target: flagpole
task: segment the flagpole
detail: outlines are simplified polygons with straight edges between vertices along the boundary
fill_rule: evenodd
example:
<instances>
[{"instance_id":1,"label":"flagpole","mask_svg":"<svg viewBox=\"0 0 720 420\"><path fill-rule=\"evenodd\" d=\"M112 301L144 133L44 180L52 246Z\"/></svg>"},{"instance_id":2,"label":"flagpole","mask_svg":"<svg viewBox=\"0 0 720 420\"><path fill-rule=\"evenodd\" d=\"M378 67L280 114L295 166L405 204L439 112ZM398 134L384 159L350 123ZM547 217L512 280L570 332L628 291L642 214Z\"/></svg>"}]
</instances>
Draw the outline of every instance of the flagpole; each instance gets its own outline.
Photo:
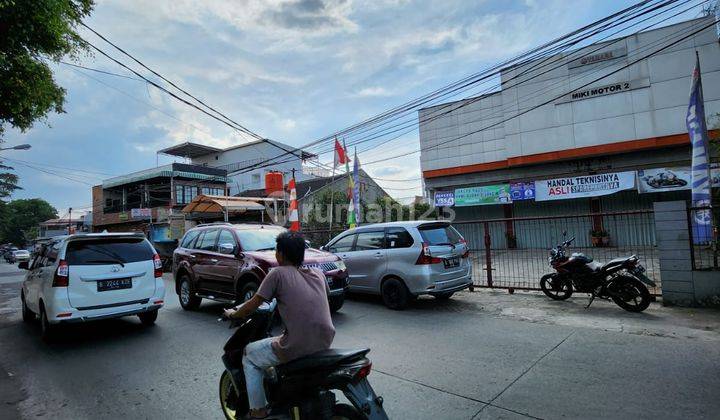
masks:
<instances>
[{"instance_id":1,"label":"flagpole","mask_svg":"<svg viewBox=\"0 0 720 420\"><path fill-rule=\"evenodd\" d=\"M334 186L335 174L337 163L337 152L334 152L334 160L332 172L332 176L330 186L331 198L331 202L330 211L328 217L328 228L330 237L332 237L332 226L334 210ZM335 140L337 141L337 137Z\"/></svg>"}]
</instances>

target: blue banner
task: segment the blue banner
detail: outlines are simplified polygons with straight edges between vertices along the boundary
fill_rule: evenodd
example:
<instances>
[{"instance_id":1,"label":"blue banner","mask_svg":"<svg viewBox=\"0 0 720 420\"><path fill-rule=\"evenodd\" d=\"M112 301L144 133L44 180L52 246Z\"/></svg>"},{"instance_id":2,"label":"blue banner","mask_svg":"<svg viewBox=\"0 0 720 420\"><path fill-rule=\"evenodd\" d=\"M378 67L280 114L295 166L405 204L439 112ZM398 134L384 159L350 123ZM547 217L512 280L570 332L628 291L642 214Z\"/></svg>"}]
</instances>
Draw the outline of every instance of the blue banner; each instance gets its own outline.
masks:
<instances>
[{"instance_id":1,"label":"blue banner","mask_svg":"<svg viewBox=\"0 0 720 420\"><path fill-rule=\"evenodd\" d=\"M512 201L531 200L535 199L535 182L519 182L517 183L510 183L510 193Z\"/></svg>"},{"instance_id":2,"label":"blue banner","mask_svg":"<svg viewBox=\"0 0 720 420\"><path fill-rule=\"evenodd\" d=\"M693 207L707 207L711 206L710 183L710 173L708 149L708 138L704 107L699 59L696 55L696 64L693 74L689 105L686 117L686 124L691 143L692 160L691 164L692 178L692 188L691 201ZM712 238L712 223L710 210L697 210L692 212L692 221L693 239L696 244L708 243Z\"/></svg>"},{"instance_id":3,"label":"blue banner","mask_svg":"<svg viewBox=\"0 0 720 420\"><path fill-rule=\"evenodd\" d=\"M454 206L454 191L445 191L443 192L436 192L434 198L435 207L450 207Z\"/></svg>"}]
</instances>

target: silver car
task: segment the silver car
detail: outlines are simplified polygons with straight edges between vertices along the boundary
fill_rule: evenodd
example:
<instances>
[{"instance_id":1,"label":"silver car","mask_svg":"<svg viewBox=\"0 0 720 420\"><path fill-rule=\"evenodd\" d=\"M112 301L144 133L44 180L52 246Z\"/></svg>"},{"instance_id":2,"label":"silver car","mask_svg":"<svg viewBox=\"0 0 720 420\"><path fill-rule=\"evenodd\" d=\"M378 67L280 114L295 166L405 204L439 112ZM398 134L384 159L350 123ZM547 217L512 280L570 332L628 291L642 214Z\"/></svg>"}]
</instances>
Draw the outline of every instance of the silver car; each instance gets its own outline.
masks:
<instances>
[{"instance_id":1,"label":"silver car","mask_svg":"<svg viewBox=\"0 0 720 420\"><path fill-rule=\"evenodd\" d=\"M472 270L467 243L461 235L449 222L437 221L405 221L366 225L345 231L331 240L323 249L332 252L343 259L348 269L350 279L349 291L381 295L385 305L392 309L403 309L418 295L428 294L440 299L448 299L457 291L468 288L472 282Z\"/></svg>"}]
</instances>

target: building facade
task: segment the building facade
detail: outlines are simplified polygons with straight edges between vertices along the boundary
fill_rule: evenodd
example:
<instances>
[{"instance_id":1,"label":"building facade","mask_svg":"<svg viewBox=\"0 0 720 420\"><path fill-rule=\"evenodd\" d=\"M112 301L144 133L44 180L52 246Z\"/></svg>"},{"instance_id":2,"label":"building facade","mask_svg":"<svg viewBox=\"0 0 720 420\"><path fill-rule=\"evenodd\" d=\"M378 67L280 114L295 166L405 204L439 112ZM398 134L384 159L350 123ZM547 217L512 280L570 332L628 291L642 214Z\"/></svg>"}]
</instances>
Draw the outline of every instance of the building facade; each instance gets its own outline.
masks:
<instances>
[{"instance_id":1,"label":"building facade","mask_svg":"<svg viewBox=\"0 0 720 420\"><path fill-rule=\"evenodd\" d=\"M188 142L161 150L157 153L187 158L192 164L226 170L228 175L228 187L231 195L236 195L243 191L265 188L265 175L269 172L282 172L286 182L291 178L294 170L296 180L300 181L318 177L317 170L308 170L302 163L313 161L317 156L278 142L270 140L260 140L224 149L220 149L195 143Z\"/></svg>"},{"instance_id":2,"label":"building facade","mask_svg":"<svg viewBox=\"0 0 720 420\"><path fill-rule=\"evenodd\" d=\"M720 47L715 29L712 25L713 20L709 16L592 45L573 51L527 62L500 71L500 90L485 95L420 110L421 167L428 196L439 205L452 206L459 220L489 219L651 209L653 201L689 199L688 171L690 163L690 143L685 124L691 80L697 53L701 64L706 115L710 129L717 125L720 108ZM695 35L659 52L654 52L697 31Z\"/></svg>"}]
</instances>

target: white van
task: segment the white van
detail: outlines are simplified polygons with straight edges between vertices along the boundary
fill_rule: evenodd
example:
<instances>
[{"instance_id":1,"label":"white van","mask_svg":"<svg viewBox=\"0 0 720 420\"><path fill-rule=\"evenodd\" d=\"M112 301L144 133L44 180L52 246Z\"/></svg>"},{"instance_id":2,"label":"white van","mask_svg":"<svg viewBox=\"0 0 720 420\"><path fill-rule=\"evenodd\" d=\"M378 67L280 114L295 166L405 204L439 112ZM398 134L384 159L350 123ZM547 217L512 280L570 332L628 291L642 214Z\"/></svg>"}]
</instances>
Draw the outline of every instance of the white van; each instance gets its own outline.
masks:
<instances>
[{"instance_id":1,"label":"white van","mask_svg":"<svg viewBox=\"0 0 720 420\"><path fill-rule=\"evenodd\" d=\"M78 234L54 238L42 246L29 262L21 262L18 267L28 269L21 293L23 321L30 321L40 317L43 338L50 338L56 324L138 315L143 324L152 325L157 318L159 308L164 304L165 289L162 277L162 265L159 255L142 233L98 233L94 234Z\"/></svg>"}]
</instances>

